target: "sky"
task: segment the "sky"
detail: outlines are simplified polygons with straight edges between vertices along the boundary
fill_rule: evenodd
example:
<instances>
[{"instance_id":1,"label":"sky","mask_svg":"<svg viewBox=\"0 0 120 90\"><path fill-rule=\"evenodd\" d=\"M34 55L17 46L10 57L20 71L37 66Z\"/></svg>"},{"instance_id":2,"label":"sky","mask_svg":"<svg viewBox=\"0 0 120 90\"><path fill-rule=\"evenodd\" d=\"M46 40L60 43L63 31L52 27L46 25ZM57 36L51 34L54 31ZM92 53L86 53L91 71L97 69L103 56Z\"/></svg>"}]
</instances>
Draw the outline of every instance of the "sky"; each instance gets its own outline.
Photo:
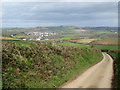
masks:
<instances>
[{"instance_id":1,"label":"sky","mask_svg":"<svg viewBox=\"0 0 120 90\"><path fill-rule=\"evenodd\" d=\"M116 2L55 2L16 2L3 2L2 5L2 26L3 28L12 27L27 27L50 26L61 26L59 25L68 26L72 26L89 27L94 27L105 26L116 27L118 24L118 3Z\"/></svg>"},{"instance_id":2,"label":"sky","mask_svg":"<svg viewBox=\"0 0 120 90\"><path fill-rule=\"evenodd\" d=\"M119 0L0 0L3 2L119 2Z\"/></svg>"}]
</instances>

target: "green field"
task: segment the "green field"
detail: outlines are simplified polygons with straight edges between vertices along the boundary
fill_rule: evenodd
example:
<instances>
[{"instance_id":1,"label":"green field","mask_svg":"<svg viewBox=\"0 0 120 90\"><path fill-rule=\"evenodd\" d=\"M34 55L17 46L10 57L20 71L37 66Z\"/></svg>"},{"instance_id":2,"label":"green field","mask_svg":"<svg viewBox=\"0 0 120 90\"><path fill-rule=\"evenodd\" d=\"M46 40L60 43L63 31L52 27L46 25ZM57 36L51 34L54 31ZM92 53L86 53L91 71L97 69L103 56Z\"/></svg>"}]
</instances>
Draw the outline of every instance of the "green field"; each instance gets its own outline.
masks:
<instances>
[{"instance_id":1,"label":"green field","mask_svg":"<svg viewBox=\"0 0 120 90\"><path fill-rule=\"evenodd\" d=\"M84 45L76 43L66 42L62 42L64 43L60 43L57 45L66 46L76 46L82 48L89 48L91 46L89 45Z\"/></svg>"},{"instance_id":2,"label":"green field","mask_svg":"<svg viewBox=\"0 0 120 90\"><path fill-rule=\"evenodd\" d=\"M76 46L82 48L90 48L92 46L90 45L85 45L77 43L65 42L61 43L58 43L58 45L67 46ZM108 49L114 50L118 50L118 45L93 45L94 48L102 49L102 50L107 49L110 50Z\"/></svg>"},{"instance_id":3,"label":"green field","mask_svg":"<svg viewBox=\"0 0 120 90\"><path fill-rule=\"evenodd\" d=\"M22 38L26 36L24 36L11 36L14 38Z\"/></svg>"},{"instance_id":4,"label":"green field","mask_svg":"<svg viewBox=\"0 0 120 90\"><path fill-rule=\"evenodd\" d=\"M91 34L91 32L87 34L95 35L100 34L111 34L113 32L105 31L95 31L93 32Z\"/></svg>"},{"instance_id":5,"label":"green field","mask_svg":"<svg viewBox=\"0 0 120 90\"><path fill-rule=\"evenodd\" d=\"M110 50L108 49L114 50L118 50L118 45L95 45L94 47L98 48L99 49L107 49Z\"/></svg>"},{"instance_id":6,"label":"green field","mask_svg":"<svg viewBox=\"0 0 120 90\"><path fill-rule=\"evenodd\" d=\"M54 40L70 40L72 38L70 37L65 37L61 38L53 39Z\"/></svg>"},{"instance_id":7,"label":"green field","mask_svg":"<svg viewBox=\"0 0 120 90\"><path fill-rule=\"evenodd\" d=\"M105 37L107 38L103 38L98 40L94 42L94 44L98 44L109 45L117 45L118 43L118 38L111 38Z\"/></svg>"},{"instance_id":8,"label":"green field","mask_svg":"<svg viewBox=\"0 0 120 90\"><path fill-rule=\"evenodd\" d=\"M89 43L93 41L96 41L98 39L79 39L81 40L76 40L76 42L81 43Z\"/></svg>"},{"instance_id":9,"label":"green field","mask_svg":"<svg viewBox=\"0 0 120 90\"><path fill-rule=\"evenodd\" d=\"M72 37L76 35L74 34L62 34L61 36L68 37Z\"/></svg>"}]
</instances>

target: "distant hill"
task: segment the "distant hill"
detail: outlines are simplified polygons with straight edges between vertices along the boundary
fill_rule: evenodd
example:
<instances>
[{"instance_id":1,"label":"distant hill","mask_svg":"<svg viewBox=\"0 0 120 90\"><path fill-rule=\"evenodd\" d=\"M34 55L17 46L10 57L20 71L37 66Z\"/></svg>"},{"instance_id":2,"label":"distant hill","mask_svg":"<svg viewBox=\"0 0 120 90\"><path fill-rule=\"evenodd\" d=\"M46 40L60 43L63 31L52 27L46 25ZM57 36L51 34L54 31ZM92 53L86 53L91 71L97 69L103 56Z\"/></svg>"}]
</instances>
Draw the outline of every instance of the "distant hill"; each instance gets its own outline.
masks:
<instances>
[{"instance_id":1,"label":"distant hill","mask_svg":"<svg viewBox=\"0 0 120 90\"><path fill-rule=\"evenodd\" d=\"M118 29L118 27L84 27L84 29L91 30L102 30L113 31L117 31Z\"/></svg>"}]
</instances>

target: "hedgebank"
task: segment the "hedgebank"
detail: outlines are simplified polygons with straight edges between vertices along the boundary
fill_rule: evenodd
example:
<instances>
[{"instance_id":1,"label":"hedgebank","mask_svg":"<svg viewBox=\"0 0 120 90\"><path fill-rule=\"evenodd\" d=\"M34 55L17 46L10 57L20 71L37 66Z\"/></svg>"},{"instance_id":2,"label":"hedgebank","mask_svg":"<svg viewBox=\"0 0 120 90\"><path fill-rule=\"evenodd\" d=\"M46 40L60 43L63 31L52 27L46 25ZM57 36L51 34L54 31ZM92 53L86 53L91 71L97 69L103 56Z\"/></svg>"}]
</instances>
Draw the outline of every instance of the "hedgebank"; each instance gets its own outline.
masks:
<instances>
[{"instance_id":1,"label":"hedgebank","mask_svg":"<svg viewBox=\"0 0 120 90\"><path fill-rule=\"evenodd\" d=\"M24 41L25 43L20 44L19 41L9 42L10 41L6 41L2 43L2 73L3 79L2 77L3 83L3 88L51 88L58 87L61 83L65 82L75 75L76 74L90 66L99 61L102 60L102 54L100 50L93 48L81 48L73 46L59 46L48 44L32 44L32 42L28 43L29 42Z\"/></svg>"}]
</instances>

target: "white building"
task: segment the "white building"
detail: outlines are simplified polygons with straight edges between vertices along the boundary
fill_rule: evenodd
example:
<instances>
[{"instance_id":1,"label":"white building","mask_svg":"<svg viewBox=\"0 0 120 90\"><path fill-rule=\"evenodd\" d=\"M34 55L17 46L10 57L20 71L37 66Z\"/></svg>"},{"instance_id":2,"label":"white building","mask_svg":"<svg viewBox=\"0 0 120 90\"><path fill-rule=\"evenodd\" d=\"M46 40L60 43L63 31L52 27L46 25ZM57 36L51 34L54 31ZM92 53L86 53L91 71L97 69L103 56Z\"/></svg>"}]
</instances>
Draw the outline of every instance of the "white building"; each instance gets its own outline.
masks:
<instances>
[{"instance_id":1,"label":"white building","mask_svg":"<svg viewBox=\"0 0 120 90\"><path fill-rule=\"evenodd\" d=\"M27 39L22 39L25 40Z\"/></svg>"}]
</instances>

